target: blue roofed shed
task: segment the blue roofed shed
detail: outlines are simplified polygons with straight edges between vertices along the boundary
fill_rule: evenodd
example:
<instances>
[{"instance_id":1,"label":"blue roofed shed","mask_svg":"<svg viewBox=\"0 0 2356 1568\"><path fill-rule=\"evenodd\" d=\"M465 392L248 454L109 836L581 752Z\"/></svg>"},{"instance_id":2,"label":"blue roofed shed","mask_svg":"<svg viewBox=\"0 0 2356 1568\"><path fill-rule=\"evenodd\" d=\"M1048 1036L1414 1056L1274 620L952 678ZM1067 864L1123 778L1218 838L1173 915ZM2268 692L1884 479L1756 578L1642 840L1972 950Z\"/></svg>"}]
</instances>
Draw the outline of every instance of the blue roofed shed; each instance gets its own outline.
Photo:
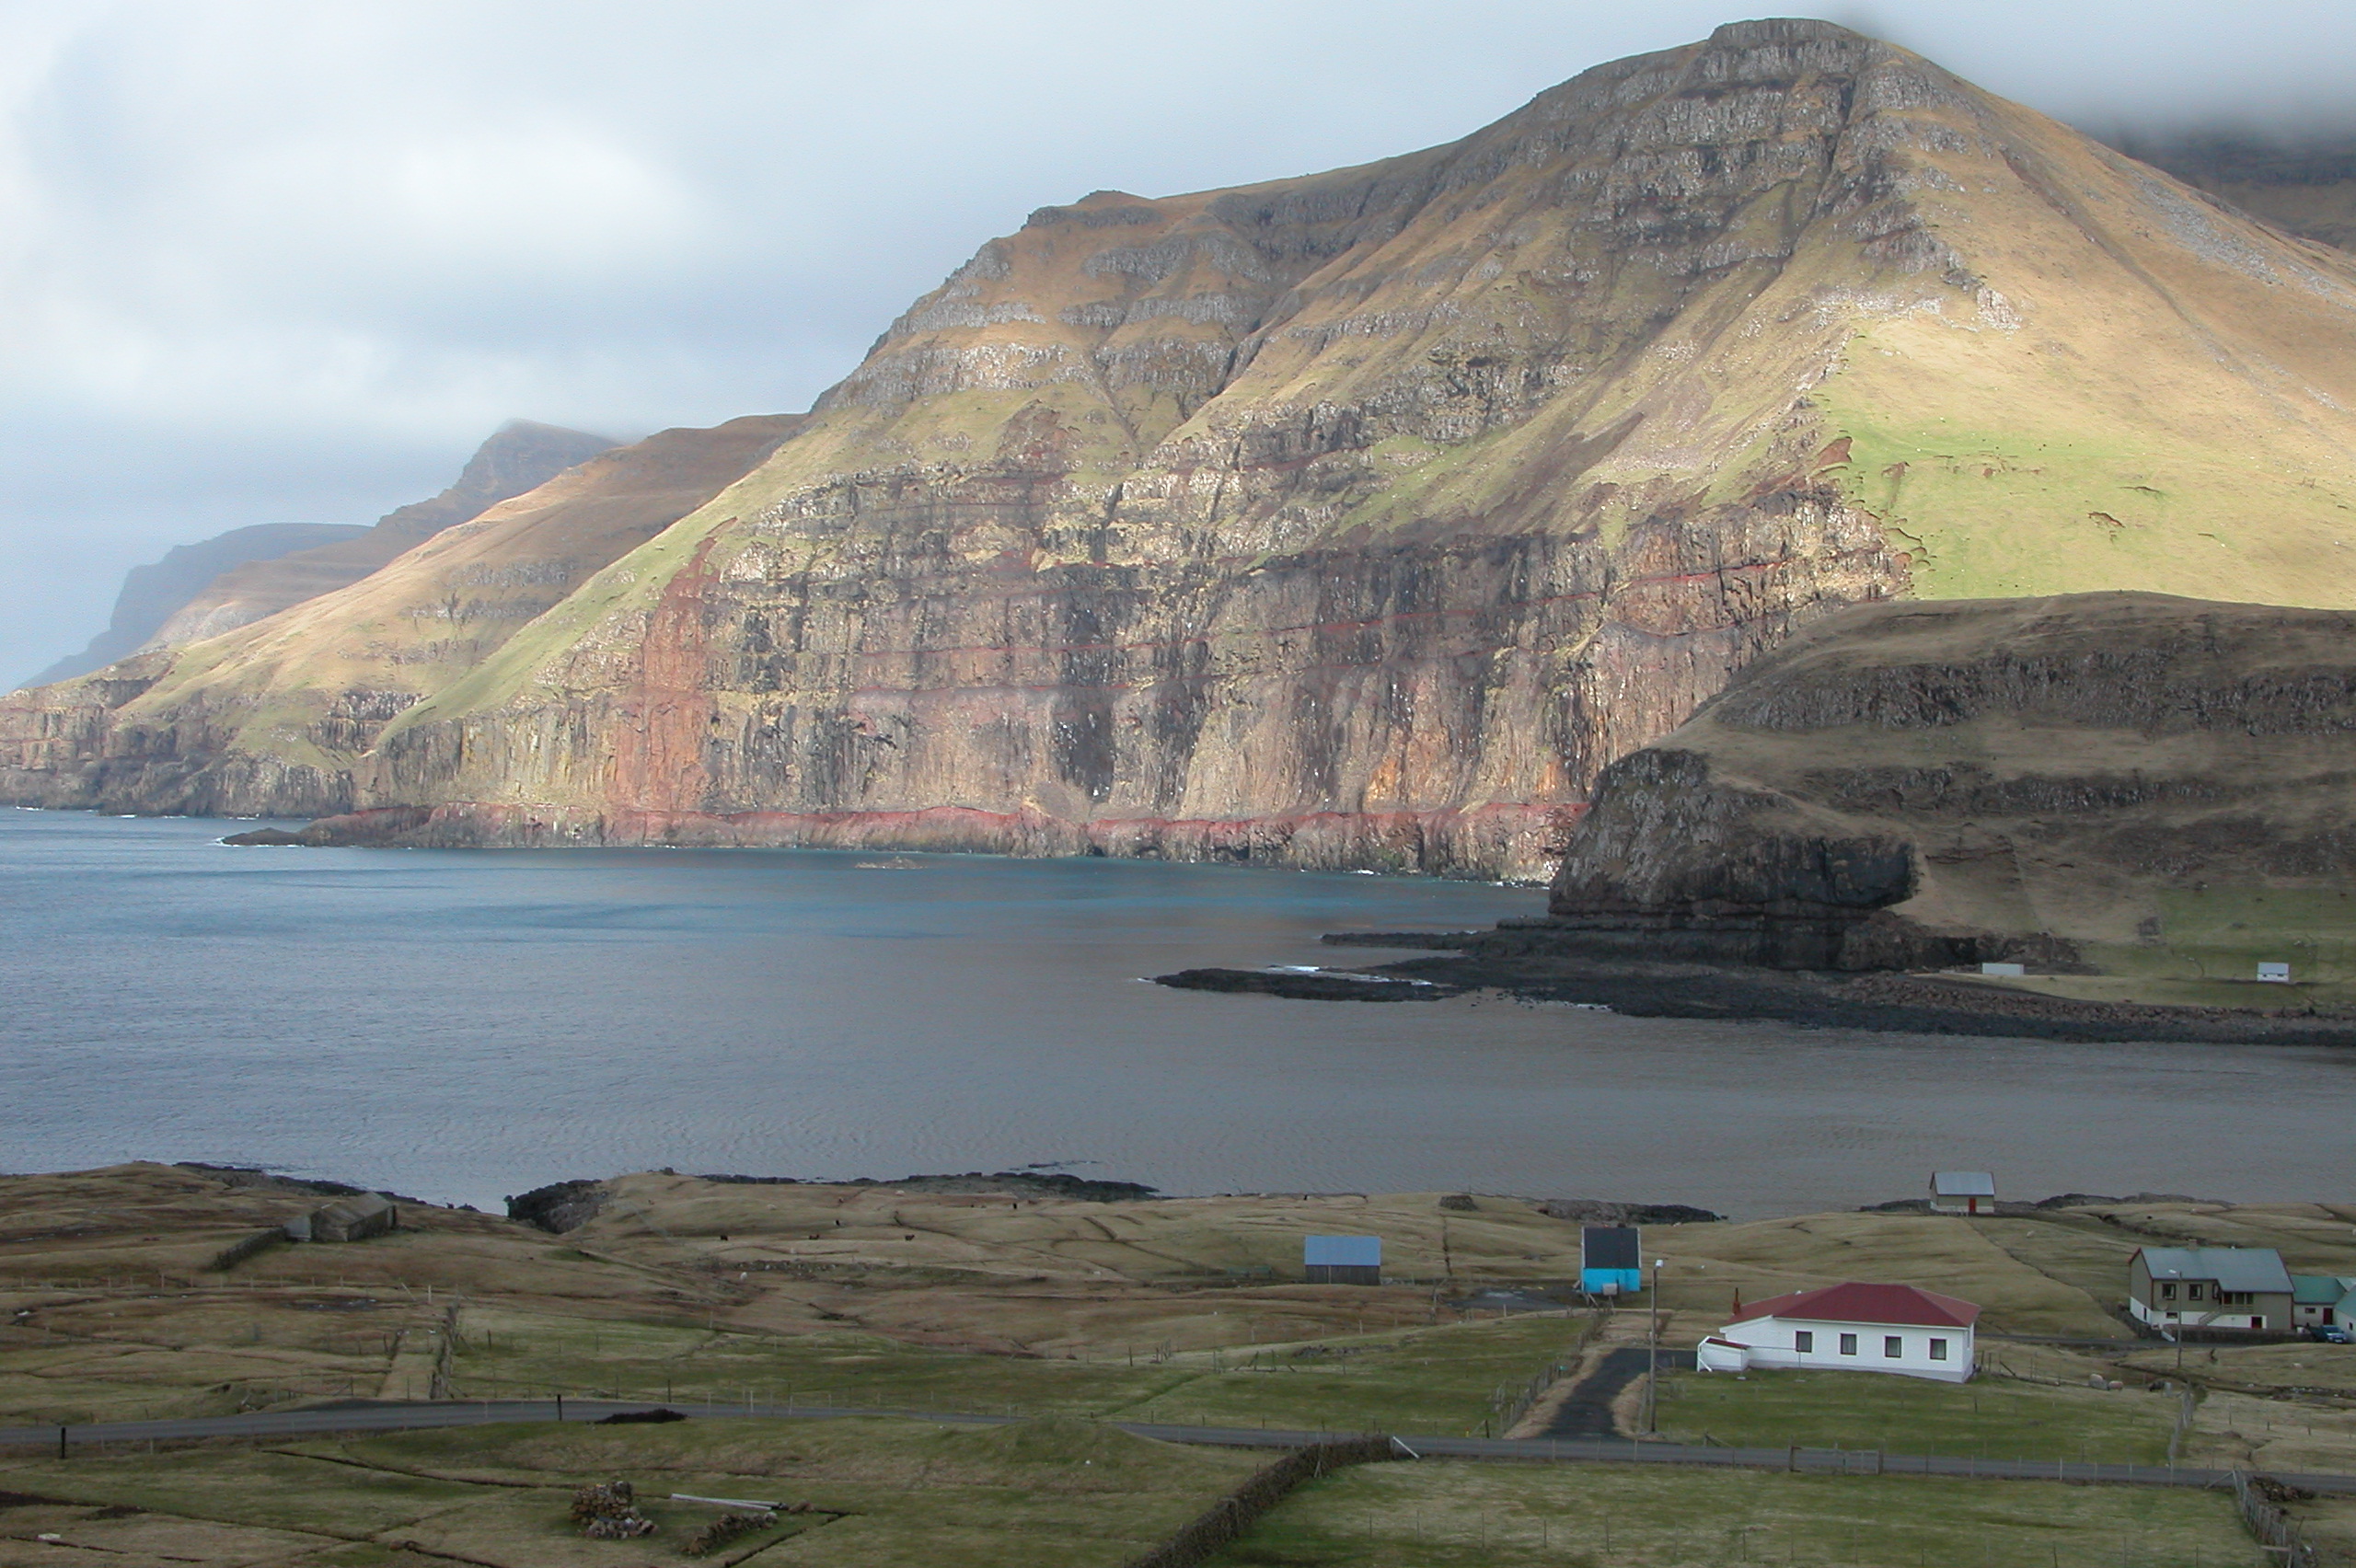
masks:
<instances>
[{"instance_id":1,"label":"blue roofed shed","mask_svg":"<svg viewBox=\"0 0 2356 1568\"><path fill-rule=\"evenodd\" d=\"M1642 1289L1640 1231L1636 1228L1589 1226L1583 1229L1581 1289L1589 1295L1609 1296L1635 1293Z\"/></svg>"},{"instance_id":2,"label":"blue roofed shed","mask_svg":"<svg viewBox=\"0 0 2356 1568\"><path fill-rule=\"evenodd\" d=\"M1380 1282L1381 1241L1378 1236L1311 1236L1304 1238L1304 1262L1308 1282L1378 1286Z\"/></svg>"}]
</instances>

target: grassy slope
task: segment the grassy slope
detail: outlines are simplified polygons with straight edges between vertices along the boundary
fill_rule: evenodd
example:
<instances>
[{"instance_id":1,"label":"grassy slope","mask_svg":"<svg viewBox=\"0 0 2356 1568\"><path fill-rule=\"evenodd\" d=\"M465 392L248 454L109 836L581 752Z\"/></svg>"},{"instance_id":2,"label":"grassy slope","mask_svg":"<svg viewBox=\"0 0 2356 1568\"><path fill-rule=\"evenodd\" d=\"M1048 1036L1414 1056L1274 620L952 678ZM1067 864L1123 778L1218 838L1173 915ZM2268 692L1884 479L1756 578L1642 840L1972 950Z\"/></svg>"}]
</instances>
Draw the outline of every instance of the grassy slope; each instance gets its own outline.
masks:
<instances>
[{"instance_id":1,"label":"grassy slope","mask_svg":"<svg viewBox=\"0 0 2356 1568\"><path fill-rule=\"evenodd\" d=\"M2052 133L2028 111L2004 105L2003 132L2036 152L2013 180L1988 180L1984 163L1960 155L1937 159L1952 182L1979 190L1919 194L1939 236L1958 250L2004 303L1974 321L1923 312L1865 325L1820 396L1834 426L1855 443L1843 482L1858 502L1880 513L1915 555L1916 592L1923 597L1988 597L2135 587L2197 597L2299 605L2346 605L2356 556L2356 364L2343 346L2356 320L2356 269L2346 257L2301 246L2086 142Z\"/></svg>"}]
</instances>

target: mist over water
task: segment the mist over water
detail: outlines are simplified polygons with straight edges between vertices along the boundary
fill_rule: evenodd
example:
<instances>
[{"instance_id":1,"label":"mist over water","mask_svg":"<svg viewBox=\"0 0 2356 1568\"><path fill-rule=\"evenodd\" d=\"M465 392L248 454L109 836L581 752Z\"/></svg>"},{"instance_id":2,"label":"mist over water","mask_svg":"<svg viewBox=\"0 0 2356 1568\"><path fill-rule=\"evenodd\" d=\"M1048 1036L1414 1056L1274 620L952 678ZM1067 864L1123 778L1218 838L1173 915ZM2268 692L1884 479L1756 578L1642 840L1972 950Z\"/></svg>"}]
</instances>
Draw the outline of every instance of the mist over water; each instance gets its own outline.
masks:
<instances>
[{"instance_id":1,"label":"mist over water","mask_svg":"<svg viewBox=\"0 0 2356 1568\"><path fill-rule=\"evenodd\" d=\"M1465 928L1542 907L1536 890L1229 868L801 852L234 850L214 844L225 824L0 811L0 1168L60 1170L139 1158L255 1164L485 1206L547 1181L651 1168L830 1178L1041 1165L1187 1191L1446 1189L1692 1203L1739 1215L1796 1212L1917 1195L1933 1167L1992 1168L2006 1196L2158 1190L2237 1199L2345 1197L2356 1055L2312 1049L2052 1044L1652 1020L1484 997L1430 1004L1335 1004L1172 991L1138 978L1186 965L1334 963L1326 929Z\"/></svg>"}]
</instances>

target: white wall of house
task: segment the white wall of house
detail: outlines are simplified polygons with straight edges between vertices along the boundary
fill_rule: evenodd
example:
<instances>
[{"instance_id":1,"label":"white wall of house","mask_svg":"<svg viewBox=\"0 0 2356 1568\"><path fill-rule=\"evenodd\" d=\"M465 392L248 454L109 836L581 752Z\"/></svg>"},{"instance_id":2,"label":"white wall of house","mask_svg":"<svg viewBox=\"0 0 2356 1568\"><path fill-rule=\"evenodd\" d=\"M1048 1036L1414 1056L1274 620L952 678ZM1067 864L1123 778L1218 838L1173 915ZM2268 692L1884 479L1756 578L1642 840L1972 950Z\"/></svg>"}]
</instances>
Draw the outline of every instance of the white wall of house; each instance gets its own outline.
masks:
<instances>
[{"instance_id":1,"label":"white wall of house","mask_svg":"<svg viewBox=\"0 0 2356 1568\"><path fill-rule=\"evenodd\" d=\"M2185 1303L2180 1309L2173 1304L2159 1309L2131 1296L2128 1304L2132 1316L2151 1326L2264 1332L2279 1328L2272 1315L2245 1305L2217 1307L2211 1303Z\"/></svg>"},{"instance_id":2,"label":"white wall of house","mask_svg":"<svg viewBox=\"0 0 2356 1568\"><path fill-rule=\"evenodd\" d=\"M1954 1382L1968 1380L1975 1366L1972 1329L1890 1324L1851 1323L1764 1317L1720 1329L1717 1337L1745 1346L1750 1367L1876 1371Z\"/></svg>"}]
</instances>

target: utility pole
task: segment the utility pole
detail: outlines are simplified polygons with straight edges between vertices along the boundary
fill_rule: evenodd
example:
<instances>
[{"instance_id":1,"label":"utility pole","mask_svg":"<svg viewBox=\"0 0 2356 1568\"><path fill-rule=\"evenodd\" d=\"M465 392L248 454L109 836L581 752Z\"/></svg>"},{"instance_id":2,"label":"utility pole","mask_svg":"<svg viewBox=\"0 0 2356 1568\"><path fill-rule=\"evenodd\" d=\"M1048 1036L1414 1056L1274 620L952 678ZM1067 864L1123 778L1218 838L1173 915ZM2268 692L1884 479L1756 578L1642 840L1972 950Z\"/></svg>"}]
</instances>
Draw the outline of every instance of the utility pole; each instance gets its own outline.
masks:
<instances>
[{"instance_id":1,"label":"utility pole","mask_svg":"<svg viewBox=\"0 0 2356 1568\"><path fill-rule=\"evenodd\" d=\"M1646 1429L1648 1435L1657 1433L1657 1408L1659 1331L1658 1274L1662 1261L1656 1257L1652 1265L1648 1309L1649 1320L1648 1338L1648 1371L1646 1400Z\"/></svg>"}]
</instances>

